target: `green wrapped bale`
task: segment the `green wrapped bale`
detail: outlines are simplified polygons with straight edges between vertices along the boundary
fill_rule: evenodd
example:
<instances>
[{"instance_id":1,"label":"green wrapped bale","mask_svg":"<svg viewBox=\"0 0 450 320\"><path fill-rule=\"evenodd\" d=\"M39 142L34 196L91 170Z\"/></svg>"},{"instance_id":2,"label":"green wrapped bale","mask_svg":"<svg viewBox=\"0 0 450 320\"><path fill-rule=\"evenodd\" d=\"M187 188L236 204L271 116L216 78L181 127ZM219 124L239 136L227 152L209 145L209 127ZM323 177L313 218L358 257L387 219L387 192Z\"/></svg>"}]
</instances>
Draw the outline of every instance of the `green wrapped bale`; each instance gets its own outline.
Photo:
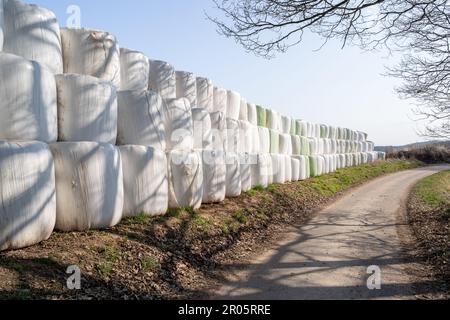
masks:
<instances>
[{"instance_id":1,"label":"green wrapped bale","mask_svg":"<svg viewBox=\"0 0 450 320\"><path fill-rule=\"evenodd\" d=\"M258 105L256 106L257 112L257 122L258 126L263 127L267 127L267 114L266 109Z\"/></svg>"},{"instance_id":2,"label":"green wrapped bale","mask_svg":"<svg viewBox=\"0 0 450 320\"><path fill-rule=\"evenodd\" d=\"M277 154L279 153L280 135L279 133L273 130L269 130L270 132L270 153L273 154Z\"/></svg>"}]
</instances>

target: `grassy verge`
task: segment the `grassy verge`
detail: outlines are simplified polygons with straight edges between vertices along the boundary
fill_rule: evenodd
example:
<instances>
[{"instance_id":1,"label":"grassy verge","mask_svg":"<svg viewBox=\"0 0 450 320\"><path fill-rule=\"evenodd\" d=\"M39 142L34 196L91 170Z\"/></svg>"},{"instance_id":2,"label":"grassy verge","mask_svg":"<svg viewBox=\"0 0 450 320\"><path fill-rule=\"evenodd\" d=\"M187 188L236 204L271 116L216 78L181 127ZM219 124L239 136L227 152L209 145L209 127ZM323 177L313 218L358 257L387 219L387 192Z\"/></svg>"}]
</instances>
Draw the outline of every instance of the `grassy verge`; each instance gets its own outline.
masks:
<instances>
[{"instance_id":1,"label":"grassy verge","mask_svg":"<svg viewBox=\"0 0 450 320\"><path fill-rule=\"evenodd\" d=\"M150 217L140 216L124 220L120 225L109 230L78 233L56 233L47 241L31 248L0 254L0 298L18 297L25 299L47 298L64 299L168 299L201 297L205 288L221 277L219 272L229 265L241 262L262 250L290 226L301 225L307 221L315 211L331 201L343 191L381 175L420 166L419 162L411 161L392 160L387 162L379 162L355 168L346 168L332 174L299 182L270 186L266 189L258 187L238 197L219 204L206 205L197 211L188 208L170 211L163 217ZM65 288L67 277L66 270L69 265L78 265L82 273L82 290L70 291Z\"/></svg>"},{"instance_id":2,"label":"grassy verge","mask_svg":"<svg viewBox=\"0 0 450 320\"><path fill-rule=\"evenodd\" d=\"M422 256L433 268L435 277L443 282L443 286L450 296L450 171L444 171L426 178L418 183L413 190L409 200L408 209L408 219L419 242Z\"/></svg>"}]
</instances>

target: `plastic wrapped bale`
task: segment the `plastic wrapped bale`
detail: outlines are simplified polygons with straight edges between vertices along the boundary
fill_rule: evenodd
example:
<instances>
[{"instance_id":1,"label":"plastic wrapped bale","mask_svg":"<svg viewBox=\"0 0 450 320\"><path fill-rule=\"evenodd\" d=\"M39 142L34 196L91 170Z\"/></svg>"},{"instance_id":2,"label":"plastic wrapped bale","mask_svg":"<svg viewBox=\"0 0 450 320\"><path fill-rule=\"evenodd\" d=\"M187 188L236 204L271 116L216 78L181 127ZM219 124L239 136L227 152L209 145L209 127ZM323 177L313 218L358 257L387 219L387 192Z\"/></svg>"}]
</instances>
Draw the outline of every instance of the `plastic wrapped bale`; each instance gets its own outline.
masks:
<instances>
[{"instance_id":1,"label":"plastic wrapped bale","mask_svg":"<svg viewBox=\"0 0 450 320\"><path fill-rule=\"evenodd\" d=\"M293 159L295 159L299 161L299 180L305 180L309 178L310 176L309 167L309 158L310 157L301 155L302 156L293 156Z\"/></svg>"},{"instance_id":2,"label":"plastic wrapped bale","mask_svg":"<svg viewBox=\"0 0 450 320\"><path fill-rule=\"evenodd\" d=\"M4 35L4 21L3 4L3 0L0 0L0 53L3 49Z\"/></svg>"},{"instance_id":3,"label":"plastic wrapped bale","mask_svg":"<svg viewBox=\"0 0 450 320\"><path fill-rule=\"evenodd\" d=\"M257 126L253 125L250 124L250 132L252 136L252 145L249 151L251 153L259 153L260 151L260 142L259 129Z\"/></svg>"},{"instance_id":4,"label":"plastic wrapped bale","mask_svg":"<svg viewBox=\"0 0 450 320\"><path fill-rule=\"evenodd\" d=\"M165 152L151 147L128 145L119 147L122 161L124 191L124 203L123 216L126 217L142 214L150 216L165 214L168 208L168 181L167 162Z\"/></svg>"},{"instance_id":5,"label":"plastic wrapped bale","mask_svg":"<svg viewBox=\"0 0 450 320\"><path fill-rule=\"evenodd\" d=\"M240 106L239 117L239 121L244 121L248 122L248 104L246 99L242 97L241 98Z\"/></svg>"},{"instance_id":6,"label":"plastic wrapped bale","mask_svg":"<svg viewBox=\"0 0 450 320\"><path fill-rule=\"evenodd\" d=\"M355 164L355 158L352 153L347 153L346 156L346 167L353 167Z\"/></svg>"},{"instance_id":7,"label":"plastic wrapped bale","mask_svg":"<svg viewBox=\"0 0 450 320\"><path fill-rule=\"evenodd\" d=\"M241 153L248 153L252 152L254 142L253 139L253 135L252 128L251 124L246 121L242 121L240 120L238 121L239 125L239 142L238 151Z\"/></svg>"},{"instance_id":8,"label":"plastic wrapped bale","mask_svg":"<svg viewBox=\"0 0 450 320\"><path fill-rule=\"evenodd\" d=\"M369 163L369 156L367 152L363 152L362 155L362 163L365 164Z\"/></svg>"},{"instance_id":9,"label":"plastic wrapped bale","mask_svg":"<svg viewBox=\"0 0 450 320\"><path fill-rule=\"evenodd\" d=\"M27 60L21 57L12 54L0 53L0 139L15 140L35 140L49 143L57 140L57 108L56 85L54 75L49 71L36 62Z\"/></svg>"},{"instance_id":10,"label":"plastic wrapped bale","mask_svg":"<svg viewBox=\"0 0 450 320\"><path fill-rule=\"evenodd\" d=\"M270 132L268 128L262 127L258 127L259 141L260 145L259 149L259 153L270 153L271 145L271 141Z\"/></svg>"},{"instance_id":11,"label":"plastic wrapped bale","mask_svg":"<svg viewBox=\"0 0 450 320\"><path fill-rule=\"evenodd\" d=\"M384 152L377 152L378 159L384 161L386 160L386 153Z\"/></svg>"},{"instance_id":12,"label":"plastic wrapped bale","mask_svg":"<svg viewBox=\"0 0 450 320\"><path fill-rule=\"evenodd\" d=\"M305 132L305 123L301 120L295 120L295 134L299 136L304 136Z\"/></svg>"},{"instance_id":13,"label":"plastic wrapped bale","mask_svg":"<svg viewBox=\"0 0 450 320\"><path fill-rule=\"evenodd\" d=\"M226 152L233 153L237 153L240 149L241 144L240 139L240 135L239 122L240 121L228 118L226 119L227 127L227 145Z\"/></svg>"},{"instance_id":14,"label":"plastic wrapped bale","mask_svg":"<svg viewBox=\"0 0 450 320\"><path fill-rule=\"evenodd\" d=\"M149 76L149 90L159 93L163 99L176 99L176 75L174 67L168 63L164 61L156 60L149 60L150 69Z\"/></svg>"},{"instance_id":15,"label":"plastic wrapped bale","mask_svg":"<svg viewBox=\"0 0 450 320\"><path fill-rule=\"evenodd\" d=\"M102 229L114 226L119 223L122 217L124 198L122 165L119 150L112 145L93 142L60 142L49 145L55 161L57 203L56 229L62 231L85 231L91 229Z\"/></svg>"},{"instance_id":16,"label":"plastic wrapped bale","mask_svg":"<svg viewBox=\"0 0 450 320\"><path fill-rule=\"evenodd\" d=\"M272 164L272 183L282 184L286 182L286 165L285 156L278 154L271 154Z\"/></svg>"},{"instance_id":17,"label":"plastic wrapped bale","mask_svg":"<svg viewBox=\"0 0 450 320\"><path fill-rule=\"evenodd\" d=\"M308 138L302 136L301 139L301 155L307 156L311 155L310 146L310 142Z\"/></svg>"},{"instance_id":18,"label":"plastic wrapped bale","mask_svg":"<svg viewBox=\"0 0 450 320\"><path fill-rule=\"evenodd\" d=\"M225 152L218 150L201 150L202 155L203 169L203 184L204 182L203 198L202 203L216 203L221 202L225 200L226 192L226 173Z\"/></svg>"},{"instance_id":19,"label":"plastic wrapped bale","mask_svg":"<svg viewBox=\"0 0 450 320\"><path fill-rule=\"evenodd\" d=\"M241 173L240 162L240 158L237 154L233 153L226 153L226 166L227 170L226 179L226 197L236 197L240 196L242 192Z\"/></svg>"},{"instance_id":20,"label":"plastic wrapped bale","mask_svg":"<svg viewBox=\"0 0 450 320\"><path fill-rule=\"evenodd\" d=\"M281 154L288 155L292 155L292 142L290 134L280 134L279 137L280 137L279 146L279 153Z\"/></svg>"},{"instance_id":21,"label":"plastic wrapped bale","mask_svg":"<svg viewBox=\"0 0 450 320\"><path fill-rule=\"evenodd\" d=\"M257 105L256 107L257 111L257 125L261 127L267 127L267 110L261 106Z\"/></svg>"},{"instance_id":22,"label":"plastic wrapped bale","mask_svg":"<svg viewBox=\"0 0 450 320\"><path fill-rule=\"evenodd\" d=\"M58 74L63 72L63 65L60 29L59 24L54 13L44 8L14 0L8 0L4 1L0 1L0 5L4 2L3 25L4 40L3 51L14 54L39 63L47 68L54 74ZM0 16L0 25L2 19Z\"/></svg>"},{"instance_id":23,"label":"plastic wrapped bale","mask_svg":"<svg viewBox=\"0 0 450 320\"><path fill-rule=\"evenodd\" d=\"M291 135L292 153L294 155L300 155L301 153L301 140L300 136L295 135Z\"/></svg>"},{"instance_id":24,"label":"plastic wrapped bale","mask_svg":"<svg viewBox=\"0 0 450 320\"><path fill-rule=\"evenodd\" d=\"M267 187L269 183L269 177L271 174L271 158L269 154L254 154L253 157L255 160L251 167L251 176L252 188L257 186L262 187Z\"/></svg>"},{"instance_id":25,"label":"plastic wrapped bale","mask_svg":"<svg viewBox=\"0 0 450 320\"><path fill-rule=\"evenodd\" d=\"M256 159L249 153L244 152L239 154L240 160L240 168L241 184L241 188L242 192L246 192L250 190L252 187L252 165L255 163Z\"/></svg>"},{"instance_id":26,"label":"plastic wrapped bale","mask_svg":"<svg viewBox=\"0 0 450 320\"><path fill-rule=\"evenodd\" d=\"M297 159L293 157L291 159L292 177L291 181L299 181L300 179L300 164L301 166L300 160Z\"/></svg>"},{"instance_id":27,"label":"plastic wrapped bale","mask_svg":"<svg viewBox=\"0 0 450 320\"><path fill-rule=\"evenodd\" d=\"M227 103L228 95L226 90L222 88L214 87L213 96L213 110L216 112L220 112L227 116Z\"/></svg>"},{"instance_id":28,"label":"plastic wrapped bale","mask_svg":"<svg viewBox=\"0 0 450 320\"><path fill-rule=\"evenodd\" d=\"M213 82L209 79L201 77L197 77L196 80L197 95L196 98L198 107L204 108L205 109L209 112L214 112L214 89Z\"/></svg>"},{"instance_id":29,"label":"plastic wrapped bale","mask_svg":"<svg viewBox=\"0 0 450 320\"><path fill-rule=\"evenodd\" d=\"M191 106L197 105L197 96L196 77L193 73L189 72L181 71L176 71L176 94L178 99L182 98L186 98L189 102Z\"/></svg>"},{"instance_id":30,"label":"plastic wrapped bale","mask_svg":"<svg viewBox=\"0 0 450 320\"><path fill-rule=\"evenodd\" d=\"M375 153L371 152L369 152L368 154L367 152L368 159L368 163L373 163L376 159Z\"/></svg>"},{"instance_id":31,"label":"plastic wrapped bale","mask_svg":"<svg viewBox=\"0 0 450 320\"><path fill-rule=\"evenodd\" d=\"M281 119L281 129L282 133L287 134L291 134L291 130L292 120L291 118L286 116L282 116Z\"/></svg>"},{"instance_id":32,"label":"plastic wrapped bale","mask_svg":"<svg viewBox=\"0 0 450 320\"><path fill-rule=\"evenodd\" d=\"M270 153L275 154L279 154L280 148L279 149L280 139L280 135L277 131L273 130L269 130L270 136Z\"/></svg>"},{"instance_id":33,"label":"plastic wrapped bale","mask_svg":"<svg viewBox=\"0 0 450 320\"><path fill-rule=\"evenodd\" d=\"M115 37L107 32L83 29L71 29L65 28L61 30L62 47L64 66L64 73L68 73L90 75L112 83L116 88L120 88L121 73L120 72L120 51Z\"/></svg>"},{"instance_id":34,"label":"plastic wrapped bale","mask_svg":"<svg viewBox=\"0 0 450 320\"><path fill-rule=\"evenodd\" d=\"M315 177L320 175L319 172L319 163L318 156L314 155L313 156L309 156L310 169L310 173L311 177Z\"/></svg>"},{"instance_id":35,"label":"plastic wrapped bale","mask_svg":"<svg viewBox=\"0 0 450 320\"><path fill-rule=\"evenodd\" d=\"M247 112L248 122L253 125L256 126L258 126L258 118L256 105L252 103L248 103L247 106Z\"/></svg>"},{"instance_id":36,"label":"plastic wrapped bale","mask_svg":"<svg viewBox=\"0 0 450 320\"><path fill-rule=\"evenodd\" d=\"M221 112L214 112L210 113L212 132L212 149L224 151L226 150L228 141L227 140L227 124L225 114Z\"/></svg>"},{"instance_id":37,"label":"plastic wrapped bale","mask_svg":"<svg viewBox=\"0 0 450 320\"><path fill-rule=\"evenodd\" d=\"M346 167L346 162L347 156L346 158L345 154L341 154L337 155L339 156L339 164L338 169L341 169Z\"/></svg>"},{"instance_id":38,"label":"plastic wrapped bale","mask_svg":"<svg viewBox=\"0 0 450 320\"><path fill-rule=\"evenodd\" d=\"M56 201L54 163L51 152L46 144L38 142L8 142L0 140L0 197L1 201L0 212L0 251L18 249L33 245L48 239L54 229L56 217Z\"/></svg>"},{"instance_id":39,"label":"plastic wrapped bale","mask_svg":"<svg viewBox=\"0 0 450 320\"><path fill-rule=\"evenodd\" d=\"M201 205L203 197L203 167L200 152L194 151L174 150L167 153L169 180L169 208L175 209L180 208L191 208L198 209Z\"/></svg>"},{"instance_id":40,"label":"plastic wrapped bale","mask_svg":"<svg viewBox=\"0 0 450 320\"><path fill-rule=\"evenodd\" d=\"M213 145L212 138L211 117L207 110L202 108L193 108L192 111L193 124L194 134L194 149L212 149Z\"/></svg>"},{"instance_id":41,"label":"plastic wrapped bale","mask_svg":"<svg viewBox=\"0 0 450 320\"><path fill-rule=\"evenodd\" d=\"M108 143L115 145L117 134L118 109L116 88L109 82L91 76L70 74L56 75L58 114L58 141L88 141Z\"/></svg>"},{"instance_id":42,"label":"plastic wrapped bale","mask_svg":"<svg viewBox=\"0 0 450 320\"><path fill-rule=\"evenodd\" d=\"M229 90L227 93L227 109L226 113L227 117L234 120L238 120L239 118L240 109L241 103L241 97L239 93Z\"/></svg>"},{"instance_id":43,"label":"plastic wrapped bale","mask_svg":"<svg viewBox=\"0 0 450 320\"><path fill-rule=\"evenodd\" d=\"M148 90L149 82L149 76L150 68L149 59L142 53L138 51L122 48L120 50L120 61L121 83L120 90L125 91L131 90L134 91L144 91Z\"/></svg>"},{"instance_id":44,"label":"plastic wrapped bale","mask_svg":"<svg viewBox=\"0 0 450 320\"><path fill-rule=\"evenodd\" d=\"M318 155L319 153L319 139L315 138L310 138L309 141L310 154L313 155Z\"/></svg>"},{"instance_id":45,"label":"plastic wrapped bale","mask_svg":"<svg viewBox=\"0 0 450 320\"><path fill-rule=\"evenodd\" d=\"M267 127L272 130L279 131L280 131L281 127L281 117L276 111L272 110L267 110Z\"/></svg>"},{"instance_id":46,"label":"plastic wrapped bale","mask_svg":"<svg viewBox=\"0 0 450 320\"><path fill-rule=\"evenodd\" d=\"M325 125L320 125L320 138L328 138L328 130L327 132L328 127Z\"/></svg>"},{"instance_id":47,"label":"plastic wrapped bale","mask_svg":"<svg viewBox=\"0 0 450 320\"><path fill-rule=\"evenodd\" d=\"M295 119L291 118L290 133L292 135L297 135L297 121Z\"/></svg>"},{"instance_id":48,"label":"plastic wrapped bale","mask_svg":"<svg viewBox=\"0 0 450 320\"><path fill-rule=\"evenodd\" d=\"M323 174L327 174L331 172L331 159L330 155L322 155L322 157L324 160L324 165L322 169L323 173Z\"/></svg>"},{"instance_id":49,"label":"plastic wrapped bale","mask_svg":"<svg viewBox=\"0 0 450 320\"><path fill-rule=\"evenodd\" d=\"M117 143L121 145L139 145L148 146L165 151L166 149L166 132L164 123L167 116L167 108L163 100L159 94L149 91L123 91L118 93L118 132Z\"/></svg>"},{"instance_id":50,"label":"plastic wrapped bale","mask_svg":"<svg viewBox=\"0 0 450 320\"><path fill-rule=\"evenodd\" d=\"M165 124L166 132L167 133L166 138L167 150L192 150L194 147L194 133L192 113L191 107L189 101L185 98L178 99L166 100L168 115L168 120Z\"/></svg>"},{"instance_id":51,"label":"plastic wrapped bale","mask_svg":"<svg viewBox=\"0 0 450 320\"><path fill-rule=\"evenodd\" d=\"M284 155L284 154L282 155L285 163L285 173L284 182L289 182L293 181L292 178L292 165L291 156L289 155Z\"/></svg>"}]
</instances>

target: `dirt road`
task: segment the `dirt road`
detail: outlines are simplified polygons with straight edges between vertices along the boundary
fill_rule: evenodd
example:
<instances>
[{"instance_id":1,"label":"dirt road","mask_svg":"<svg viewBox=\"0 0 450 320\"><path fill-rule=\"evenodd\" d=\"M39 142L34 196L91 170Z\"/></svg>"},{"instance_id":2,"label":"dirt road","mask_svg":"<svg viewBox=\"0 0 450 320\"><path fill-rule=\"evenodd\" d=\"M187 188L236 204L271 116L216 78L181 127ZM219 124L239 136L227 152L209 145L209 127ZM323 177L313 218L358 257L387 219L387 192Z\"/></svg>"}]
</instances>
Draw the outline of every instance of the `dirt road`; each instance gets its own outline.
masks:
<instances>
[{"instance_id":1,"label":"dirt road","mask_svg":"<svg viewBox=\"0 0 450 320\"><path fill-rule=\"evenodd\" d=\"M405 217L405 207L409 191L416 182L427 176L450 167L436 166L402 172L379 178L356 189L316 215L308 224L301 228L289 231L284 240L257 260L246 265L230 266L229 282L211 294L216 299L376 299L411 299L428 295L431 290L432 280L415 277L413 270L418 270L422 267L409 252L412 239ZM368 268L372 266L380 269L381 289L369 290L367 284L369 277L373 275L369 282L375 286L377 273L368 274Z\"/></svg>"}]
</instances>

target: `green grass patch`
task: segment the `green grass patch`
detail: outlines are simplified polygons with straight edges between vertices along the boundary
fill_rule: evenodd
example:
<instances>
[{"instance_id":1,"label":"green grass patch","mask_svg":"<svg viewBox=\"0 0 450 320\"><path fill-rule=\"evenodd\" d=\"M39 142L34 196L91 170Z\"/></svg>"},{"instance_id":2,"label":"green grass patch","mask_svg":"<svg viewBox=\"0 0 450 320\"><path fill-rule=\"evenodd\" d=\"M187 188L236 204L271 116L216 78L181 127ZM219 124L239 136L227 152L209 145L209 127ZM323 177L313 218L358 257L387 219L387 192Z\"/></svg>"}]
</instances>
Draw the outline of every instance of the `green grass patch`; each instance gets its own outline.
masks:
<instances>
[{"instance_id":1,"label":"green grass patch","mask_svg":"<svg viewBox=\"0 0 450 320\"><path fill-rule=\"evenodd\" d=\"M450 170L438 173L424 179L417 184L414 191L424 203L430 206L435 207L450 207Z\"/></svg>"},{"instance_id":2,"label":"green grass patch","mask_svg":"<svg viewBox=\"0 0 450 320\"><path fill-rule=\"evenodd\" d=\"M129 217L128 220L129 222L137 224L146 223L148 220L149 222L150 217L144 214L145 213L141 213L138 215L133 217Z\"/></svg>"},{"instance_id":3,"label":"green grass patch","mask_svg":"<svg viewBox=\"0 0 450 320\"><path fill-rule=\"evenodd\" d=\"M143 258L141 262L142 268L146 271L150 271L158 269L160 269L161 266L157 259L151 256L146 256L148 257Z\"/></svg>"},{"instance_id":4,"label":"green grass patch","mask_svg":"<svg viewBox=\"0 0 450 320\"><path fill-rule=\"evenodd\" d=\"M241 224L247 224L248 222L248 218L245 213L242 209L237 211L233 214L232 218Z\"/></svg>"}]
</instances>

